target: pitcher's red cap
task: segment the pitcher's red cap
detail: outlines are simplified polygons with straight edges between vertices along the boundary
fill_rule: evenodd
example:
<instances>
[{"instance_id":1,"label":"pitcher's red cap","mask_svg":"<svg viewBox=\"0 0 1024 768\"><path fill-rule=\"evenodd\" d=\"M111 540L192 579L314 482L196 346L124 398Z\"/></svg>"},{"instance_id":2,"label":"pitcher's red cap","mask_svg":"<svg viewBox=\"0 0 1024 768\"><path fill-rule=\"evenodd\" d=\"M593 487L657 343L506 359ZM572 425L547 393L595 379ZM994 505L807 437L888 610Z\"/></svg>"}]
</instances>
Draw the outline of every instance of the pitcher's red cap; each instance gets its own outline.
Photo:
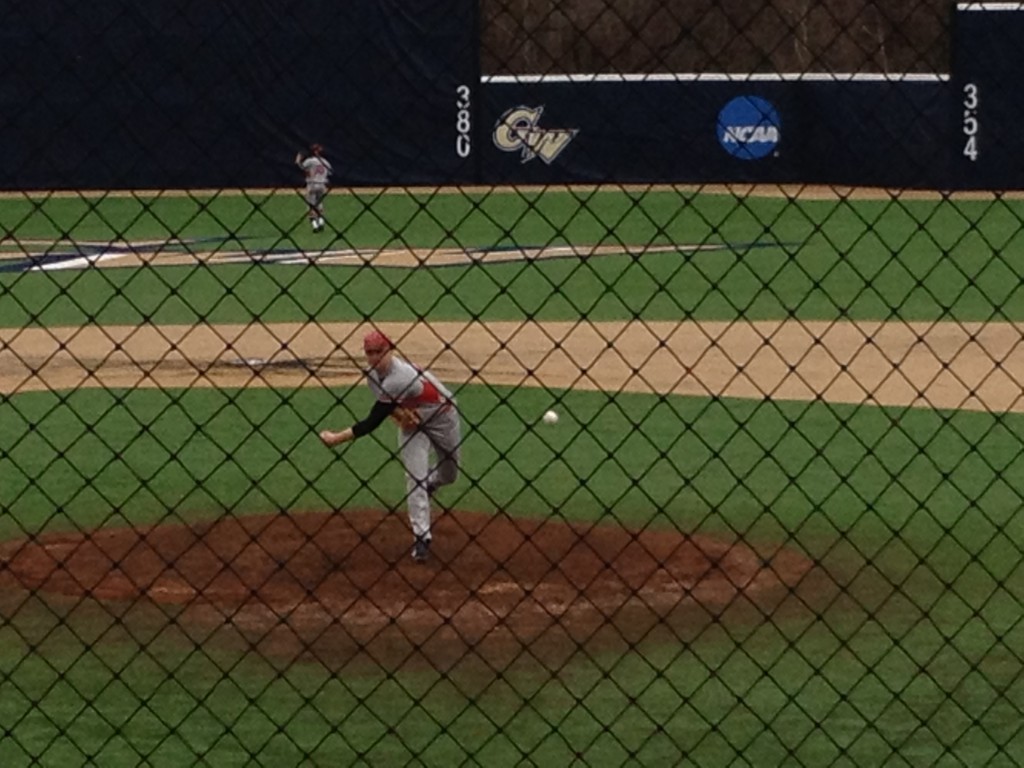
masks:
<instances>
[{"instance_id":1,"label":"pitcher's red cap","mask_svg":"<svg viewBox=\"0 0 1024 768\"><path fill-rule=\"evenodd\" d=\"M365 334L363 345L365 350L391 349L394 345L388 337L380 331L375 330Z\"/></svg>"}]
</instances>

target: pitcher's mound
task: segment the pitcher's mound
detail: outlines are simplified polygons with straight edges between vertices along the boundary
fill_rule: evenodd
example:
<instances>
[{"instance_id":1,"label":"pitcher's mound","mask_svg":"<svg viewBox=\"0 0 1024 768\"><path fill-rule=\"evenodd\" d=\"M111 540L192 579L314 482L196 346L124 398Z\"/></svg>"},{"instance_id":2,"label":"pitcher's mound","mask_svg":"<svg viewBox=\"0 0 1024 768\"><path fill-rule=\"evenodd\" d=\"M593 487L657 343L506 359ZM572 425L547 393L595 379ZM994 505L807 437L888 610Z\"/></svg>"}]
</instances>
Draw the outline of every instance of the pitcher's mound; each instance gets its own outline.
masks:
<instances>
[{"instance_id":1,"label":"pitcher's mound","mask_svg":"<svg viewBox=\"0 0 1024 768\"><path fill-rule=\"evenodd\" d=\"M374 509L341 512L231 518L201 524L99 529L88 534L64 534L6 543L2 550L9 584L66 595L84 595L121 606L124 622L141 606L163 605L174 626L197 642L238 642L282 663L307 658L335 667L359 657L390 668L419 658L441 668L464 662L468 654L495 671L513 662L528 646L534 657L554 663L581 648L626 646L649 639L687 640L722 613L747 614L755 621L773 608L811 568L807 558L782 549L763 556L744 544L659 527L636 532L613 524L568 524L561 521L454 512L439 515L433 527L432 560L422 565L410 559L411 535L403 513L388 514Z\"/></svg>"}]
</instances>

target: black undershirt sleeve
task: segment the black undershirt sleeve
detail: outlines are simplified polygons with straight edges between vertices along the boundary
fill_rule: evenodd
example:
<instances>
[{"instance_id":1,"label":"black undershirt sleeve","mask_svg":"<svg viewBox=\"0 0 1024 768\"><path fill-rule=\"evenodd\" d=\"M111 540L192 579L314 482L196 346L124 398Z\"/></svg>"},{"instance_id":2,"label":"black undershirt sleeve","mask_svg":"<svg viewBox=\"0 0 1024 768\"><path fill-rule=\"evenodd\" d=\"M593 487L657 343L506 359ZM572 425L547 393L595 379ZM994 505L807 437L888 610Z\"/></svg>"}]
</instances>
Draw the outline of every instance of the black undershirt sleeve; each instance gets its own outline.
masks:
<instances>
[{"instance_id":1,"label":"black undershirt sleeve","mask_svg":"<svg viewBox=\"0 0 1024 768\"><path fill-rule=\"evenodd\" d=\"M352 426L353 435L357 438L370 433L374 430L394 411L398 404L395 402L384 402L377 400L374 404L368 416Z\"/></svg>"}]
</instances>

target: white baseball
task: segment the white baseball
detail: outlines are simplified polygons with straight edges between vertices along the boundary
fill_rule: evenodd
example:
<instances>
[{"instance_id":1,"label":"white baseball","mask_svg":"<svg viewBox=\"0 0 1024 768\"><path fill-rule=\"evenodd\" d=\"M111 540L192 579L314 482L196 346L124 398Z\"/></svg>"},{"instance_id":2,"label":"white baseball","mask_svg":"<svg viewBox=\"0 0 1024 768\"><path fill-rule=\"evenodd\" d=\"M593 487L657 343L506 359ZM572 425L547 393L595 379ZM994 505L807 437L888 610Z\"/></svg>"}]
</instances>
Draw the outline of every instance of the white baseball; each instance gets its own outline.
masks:
<instances>
[{"instance_id":1,"label":"white baseball","mask_svg":"<svg viewBox=\"0 0 1024 768\"><path fill-rule=\"evenodd\" d=\"M558 422L559 418L558 414L553 410L549 410L545 412L542 418L543 422L547 424L554 424Z\"/></svg>"}]
</instances>

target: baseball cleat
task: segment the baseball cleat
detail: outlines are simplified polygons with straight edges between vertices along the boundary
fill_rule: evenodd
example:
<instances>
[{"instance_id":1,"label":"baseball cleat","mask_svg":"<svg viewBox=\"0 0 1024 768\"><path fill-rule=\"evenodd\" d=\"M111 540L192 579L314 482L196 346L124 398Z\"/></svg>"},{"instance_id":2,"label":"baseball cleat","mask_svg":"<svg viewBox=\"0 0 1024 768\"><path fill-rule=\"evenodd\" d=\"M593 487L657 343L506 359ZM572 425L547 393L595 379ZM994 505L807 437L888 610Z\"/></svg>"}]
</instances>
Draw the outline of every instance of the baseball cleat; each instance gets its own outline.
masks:
<instances>
[{"instance_id":1,"label":"baseball cleat","mask_svg":"<svg viewBox=\"0 0 1024 768\"><path fill-rule=\"evenodd\" d=\"M413 546L412 552L412 556L415 561L419 563L424 563L430 558L430 538L417 537Z\"/></svg>"}]
</instances>

